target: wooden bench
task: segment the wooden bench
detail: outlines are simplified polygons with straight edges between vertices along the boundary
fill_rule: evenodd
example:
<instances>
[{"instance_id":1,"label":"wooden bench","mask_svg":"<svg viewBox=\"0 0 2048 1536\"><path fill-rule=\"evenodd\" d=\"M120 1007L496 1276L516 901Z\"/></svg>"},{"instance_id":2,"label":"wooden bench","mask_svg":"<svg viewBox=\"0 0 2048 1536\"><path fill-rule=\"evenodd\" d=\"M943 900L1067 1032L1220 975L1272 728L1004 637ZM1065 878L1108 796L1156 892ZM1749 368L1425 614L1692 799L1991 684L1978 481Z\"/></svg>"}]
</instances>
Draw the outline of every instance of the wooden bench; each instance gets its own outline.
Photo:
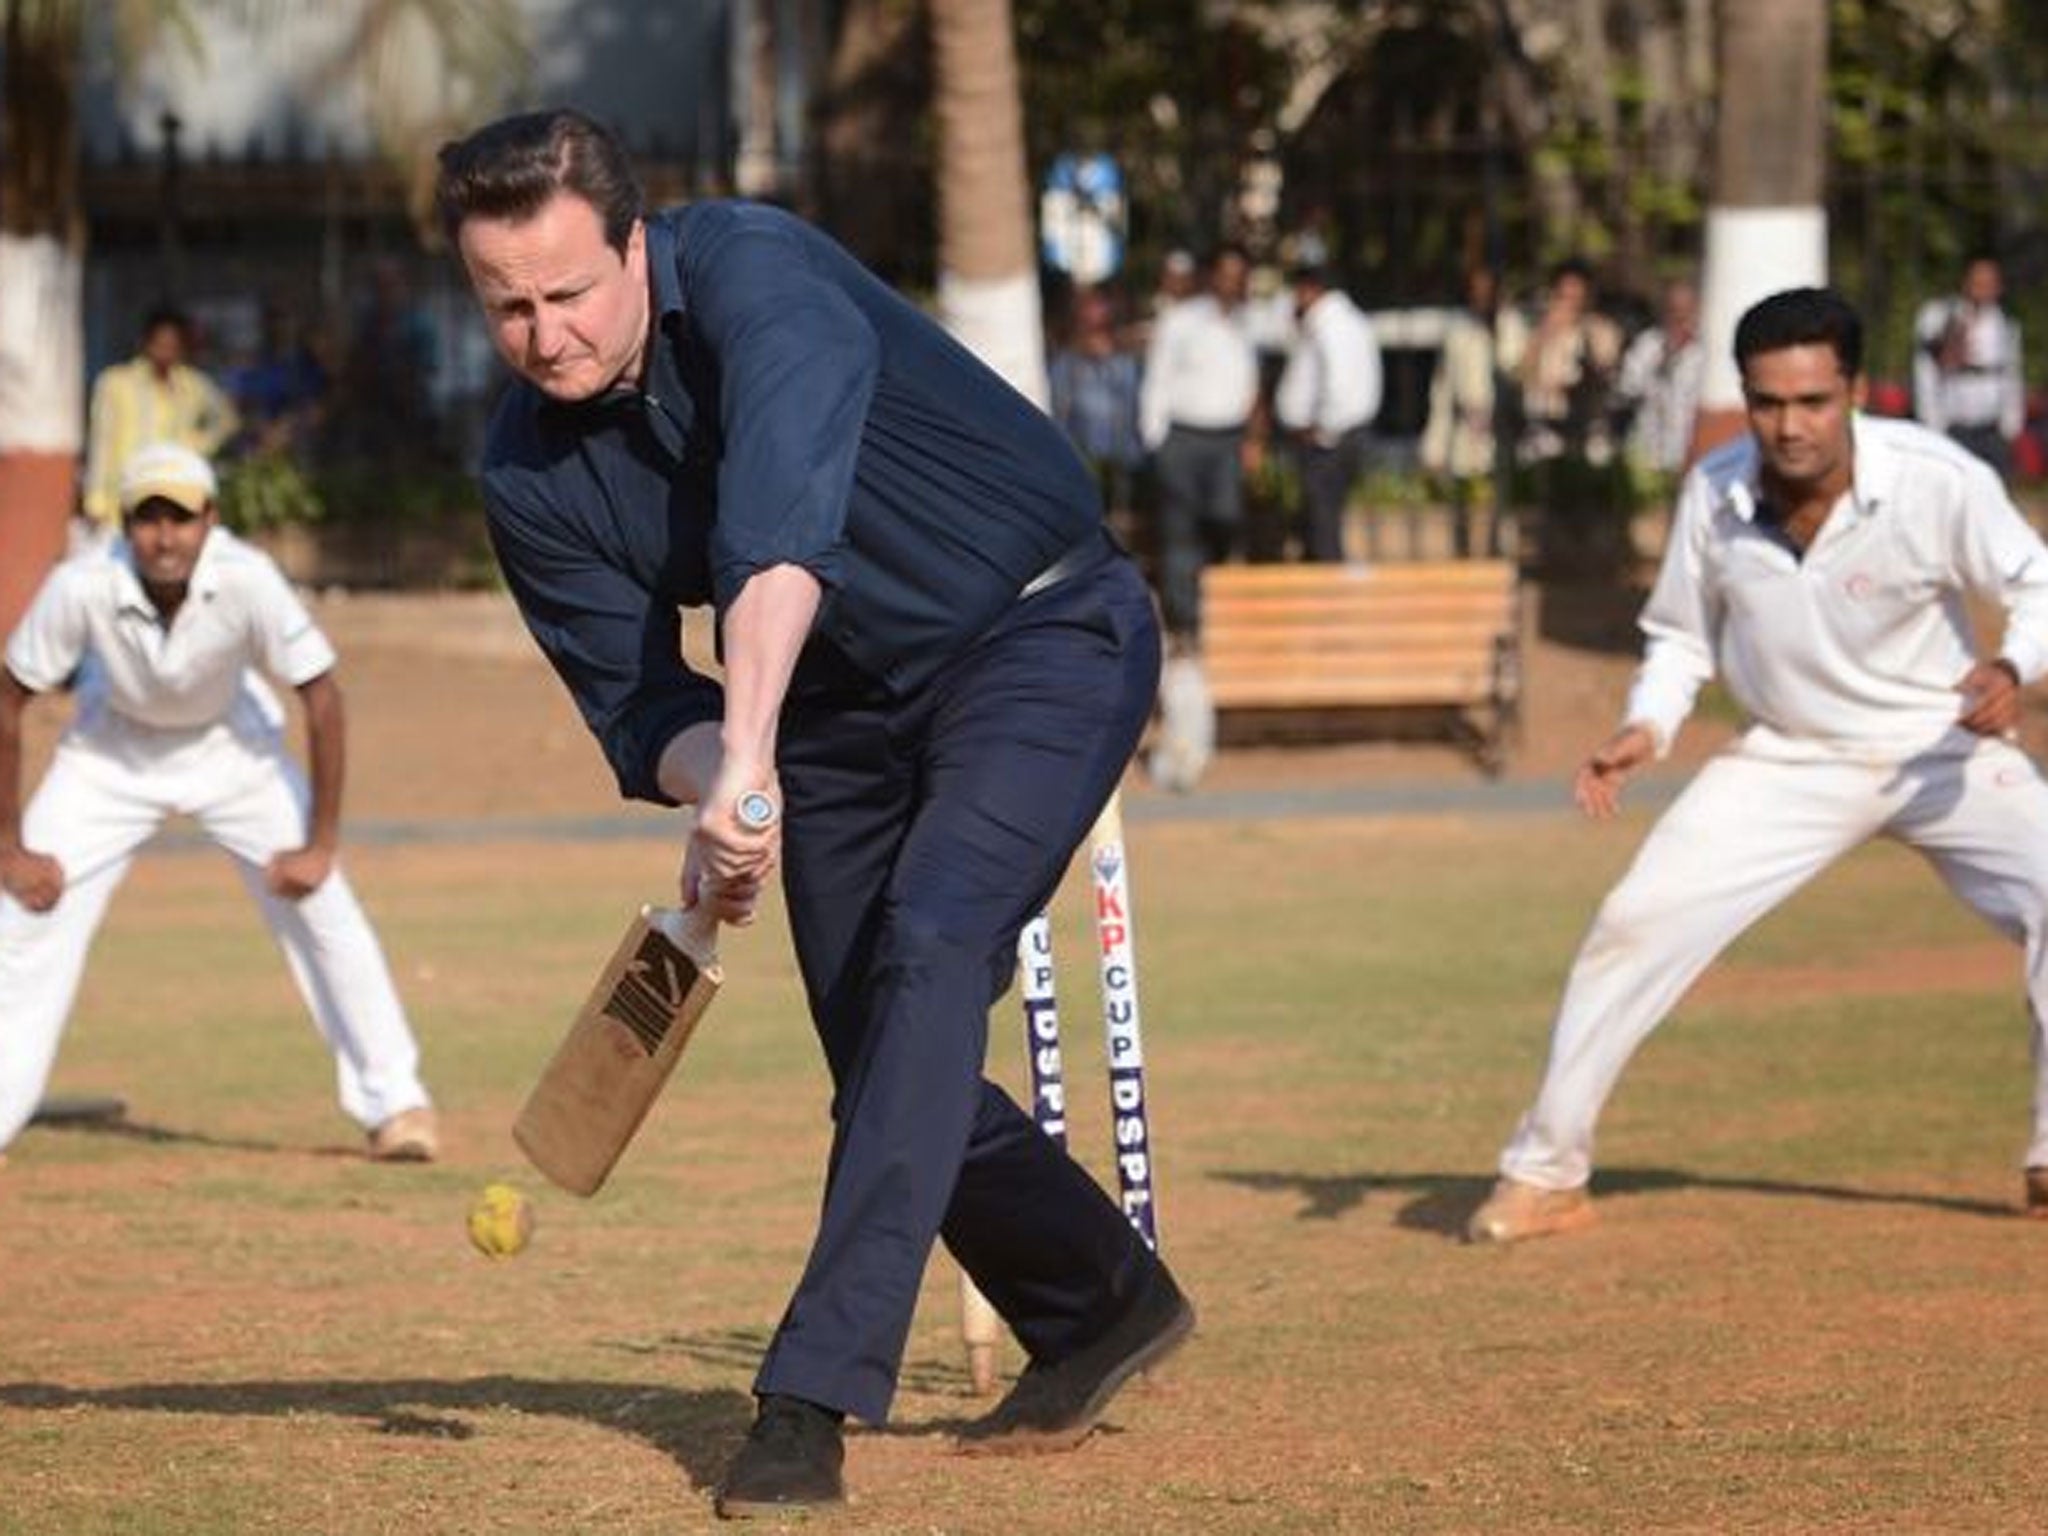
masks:
<instances>
[{"instance_id":1,"label":"wooden bench","mask_svg":"<svg viewBox=\"0 0 2048 1536\"><path fill-rule=\"evenodd\" d=\"M1484 771L1495 775L1505 764L1507 738L1520 722L1520 591L1517 567L1504 559L1351 564L1220 565L1203 575L1203 655L1208 685L1221 729L1248 718L1274 725L1284 717L1331 726L1360 711L1426 712L1470 741Z\"/></svg>"}]
</instances>

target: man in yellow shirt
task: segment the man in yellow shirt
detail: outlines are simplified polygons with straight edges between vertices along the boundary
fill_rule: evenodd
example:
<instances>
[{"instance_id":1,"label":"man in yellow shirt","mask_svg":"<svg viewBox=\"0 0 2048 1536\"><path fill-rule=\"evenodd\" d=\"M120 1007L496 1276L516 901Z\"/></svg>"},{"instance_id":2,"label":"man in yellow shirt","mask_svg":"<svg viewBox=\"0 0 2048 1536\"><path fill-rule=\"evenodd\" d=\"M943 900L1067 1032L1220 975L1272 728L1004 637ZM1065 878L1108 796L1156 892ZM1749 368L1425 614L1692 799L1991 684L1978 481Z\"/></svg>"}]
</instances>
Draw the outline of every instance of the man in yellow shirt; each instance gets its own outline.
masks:
<instances>
[{"instance_id":1,"label":"man in yellow shirt","mask_svg":"<svg viewBox=\"0 0 2048 1536\"><path fill-rule=\"evenodd\" d=\"M138 354L126 362L109 366L98 375L91 394L83 504L87 517L100 528L112 530L120 523L118 481L121 468L142 445L170 441L209 458L239 429L239 417L232 403L205 373L187 362L191 339L190 318L175 307L159 306L144 317Z\"/></svg>"}]
</instances>

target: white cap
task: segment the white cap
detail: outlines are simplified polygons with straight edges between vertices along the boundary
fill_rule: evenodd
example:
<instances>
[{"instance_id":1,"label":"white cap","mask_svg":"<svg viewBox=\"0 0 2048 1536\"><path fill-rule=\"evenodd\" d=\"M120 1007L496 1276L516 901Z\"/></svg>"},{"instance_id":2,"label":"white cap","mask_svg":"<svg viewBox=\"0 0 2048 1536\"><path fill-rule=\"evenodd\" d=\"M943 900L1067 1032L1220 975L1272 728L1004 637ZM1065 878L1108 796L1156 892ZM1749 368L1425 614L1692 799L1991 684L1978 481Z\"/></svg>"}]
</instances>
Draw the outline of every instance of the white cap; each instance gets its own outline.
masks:
<instances>
[{"instance_id":1,"label":"white cap","mask_svg":"<svg viewBox=\"0 0 2048 1536\"><path fill-rule=\"evenodd\" d=\"M203 456L181 445L160 441L137 450L122 468L118 490L120 508L124 515L131 513L148 500L162 498L195 514L203 512L216 496L218 488L214 471Z\"/></svg>"}]
</instances>

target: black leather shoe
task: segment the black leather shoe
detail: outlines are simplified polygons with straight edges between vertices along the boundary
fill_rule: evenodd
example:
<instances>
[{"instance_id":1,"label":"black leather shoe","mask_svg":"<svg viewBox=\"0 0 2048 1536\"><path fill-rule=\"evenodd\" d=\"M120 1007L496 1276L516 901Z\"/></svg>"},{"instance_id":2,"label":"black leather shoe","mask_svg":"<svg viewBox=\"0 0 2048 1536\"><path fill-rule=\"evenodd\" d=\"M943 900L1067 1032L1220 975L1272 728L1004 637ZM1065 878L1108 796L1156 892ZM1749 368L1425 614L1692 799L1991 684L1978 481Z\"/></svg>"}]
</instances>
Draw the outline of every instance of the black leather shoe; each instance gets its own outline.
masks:
<instances>
[{"instance_id":1,"label":"black leather shoe","mask_svg":"<svg viewBox=\"0 0 2048 1536\"><path fill-rule=\"evenodd\" d=\"M1133 1376L1162 1362L1188 1338L1195 1325L1195 1311L1162 1265L1131 1308L1100 1338L1059 1362L1032 1361L996 1408L961 1431L956 1446L961 1453L975 1455L1028 1455L1069 1449L1086 1438L1121 1387Z\"/></svg>"},{"instance_id":2,"label":"black leather shoe","mask_svg":"<svg viewBox=\"0 0 2048 1536\"><path fill-rule=\"evenodd\" d=\"M842 1415L801 1399L772 1394L761 1397L757 1417L714 1499L717 1515L731 1520L784 1512L797 1508L841 1503L844 1499Z\"/></svg>"}]
</instances>

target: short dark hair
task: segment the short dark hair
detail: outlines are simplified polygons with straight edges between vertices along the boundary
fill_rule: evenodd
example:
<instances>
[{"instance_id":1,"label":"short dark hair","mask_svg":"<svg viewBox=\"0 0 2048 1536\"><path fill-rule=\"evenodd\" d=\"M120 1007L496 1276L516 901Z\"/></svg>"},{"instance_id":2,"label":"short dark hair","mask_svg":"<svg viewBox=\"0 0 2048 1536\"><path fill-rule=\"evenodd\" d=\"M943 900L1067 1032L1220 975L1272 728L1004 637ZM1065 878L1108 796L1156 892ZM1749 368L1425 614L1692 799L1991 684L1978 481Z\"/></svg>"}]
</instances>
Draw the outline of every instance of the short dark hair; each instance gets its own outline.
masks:
<instances>
[{"instance_id":1,"label":"short dark hair","mask_svg":"<svg viewBox=\"0 0 2048 1536\"><path fill-rule=\"evenodd\" d=\"M558 191L581 197L600 214L607 243L622 253L643 207L642 193L626 153L616 136L595 120L573 109L555 108L502 118L440 148L435 196L436 209L445 235L453 245L466 218L478 217L520 221L535 215Z\"/></svg>"},{"instance_id":2,"label":"short dark hair","mask_svg":"<svg viewBox=\"0 0 2048 1536\"><path fill-rule=\"evenodd\" d=\"M1855 378L1861 371L1863 328L1860 316L1847 299L1834 289L1806 287L1781 291L1761 300L1742 315L1735 330L1733 352L1739 370L1754 356L1804 345L1827 345L1834 351L1844 378Z\"/></svg>"},{"instance_id":3,"label":"short dark hair","mask_svg":"<svg viewBox=\"0 0 2048 1536\"><path fill-rule=\"evenodd\" d=\"M1567 278L1575 278L1591 290L1597 285L1592 265L1582 257L1570 256L1556 261L1549 270L1547 280L1551 286Z\"/></svg>"},{"instance_id":4,"label":"short dark hair","mask_svg":"<svg viewBox=\"0 0 2048 1536\"><path fill-rule=\"evenodd\" d=\"M181 307L169 301L158 301L147 310L138 329L138 336L145 339L161 328L174 328L186 344L191 343L193 327L190 315Z\"/></svg>"}]
</instances>

